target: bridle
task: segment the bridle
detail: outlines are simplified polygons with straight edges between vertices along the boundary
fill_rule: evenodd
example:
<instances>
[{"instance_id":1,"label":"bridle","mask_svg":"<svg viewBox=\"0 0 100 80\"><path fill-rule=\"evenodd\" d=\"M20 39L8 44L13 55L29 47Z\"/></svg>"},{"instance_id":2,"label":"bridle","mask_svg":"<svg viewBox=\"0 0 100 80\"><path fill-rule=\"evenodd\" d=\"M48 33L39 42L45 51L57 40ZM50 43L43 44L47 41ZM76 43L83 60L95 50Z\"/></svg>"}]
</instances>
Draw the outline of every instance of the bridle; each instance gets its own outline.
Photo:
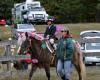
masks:
<instances>
[{"instance_id":1,"label":"bridle","mask_svg":"<svg viewBox=\"0 0 100 80\"><path fill-rule=\"evenodd\" d=\"M20 51L19 51L20 53L21 49L24 49L22 54L26 54L28 51L29 53L29 51L31 47L31 39L29 38L23 42L22 45L23 46L25 47L23 48L21 47Z\"/></svg>"}]
</instances>

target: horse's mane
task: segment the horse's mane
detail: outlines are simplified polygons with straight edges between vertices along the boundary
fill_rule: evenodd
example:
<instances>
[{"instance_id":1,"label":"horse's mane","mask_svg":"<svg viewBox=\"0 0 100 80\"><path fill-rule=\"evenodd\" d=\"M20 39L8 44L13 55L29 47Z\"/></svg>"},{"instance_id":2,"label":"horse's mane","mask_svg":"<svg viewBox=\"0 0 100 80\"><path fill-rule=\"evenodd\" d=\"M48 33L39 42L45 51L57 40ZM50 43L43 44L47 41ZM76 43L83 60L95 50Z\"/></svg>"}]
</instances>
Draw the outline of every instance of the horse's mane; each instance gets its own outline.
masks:
<instances>
[{"instance_id":1,"label":"horse's mane","mask_svg":"<svg viewBox=\"0 0 100 80\"><path fill-rule=\"evenodd\" d=\"M36 44L41 45L42 41L38 40L33 37L32 36L31 41Z\"/></svg>"},{"instance_id":2,"label":"horse's mane","mask_svg":"<svg viewBox=\"0 0 100 80\"><path fill-rule=\"evenodd\" d=\"M33 37L31 41L32 45L31 47L32 53L32 55L34 59L34 55L40 62L49 62L49 53L48 55L49 52L47 48L44 49L40 46L42 45L42 41L38 40L34 38Z\"/></svg>"},{"instance_id":3,"label":"horse's mane","mask_svg":"<svg viewBox=\"0 0 100 80\"><path fill-rule=\"evenodd\" d=\"M31 37L31 47L30 48L31 54L33 58L35 57L36 58L40 58L38 57L41 49L41 41L36 39L33 37Z\"/></svg>"}]
</instances>

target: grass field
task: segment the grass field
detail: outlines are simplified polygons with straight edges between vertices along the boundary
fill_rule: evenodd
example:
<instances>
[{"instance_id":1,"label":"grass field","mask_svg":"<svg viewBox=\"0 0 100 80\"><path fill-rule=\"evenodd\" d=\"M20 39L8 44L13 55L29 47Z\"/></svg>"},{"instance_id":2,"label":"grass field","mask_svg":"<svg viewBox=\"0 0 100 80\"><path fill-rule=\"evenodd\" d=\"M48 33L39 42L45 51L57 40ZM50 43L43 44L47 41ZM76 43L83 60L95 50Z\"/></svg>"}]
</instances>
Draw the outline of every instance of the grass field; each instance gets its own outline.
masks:
<instances>
[{"instance_id":1,"label":"grass field","mask_svg":"<svg viewBox=\"0 0 100 80\"><path fill-rule=\"evenodd\" d=\"M84 30L100 30L100 24L98 23L81 23L77 24L63 24L67 27L68 27L73 35L74 38L79 38L79 33ZM100 66L96 67L95 66L93 67L89 66L91 67L87 67L87 80L100 80ZM1 38L3 40L8 40L9 37L11 37L11 31L10 27L8 27L0 26ZM45 76L45 74L44 70L39 70L34 74L33 79L34 80L47 80ZM56 72L54 68L51 68L51 80L59 80L56 74ZM46 25L36 25L35 27L38 32L44 32L46 28ZM12 80L28 80L28 75L24 76L24 77L16 75L17 76L13 76ZM75 70L74 69L72 76L72 80L78 80L77 74ZM2 48L0 48L0 54L2 52ZM5 80L11 80L9 79L2 79ZM22 73L21 75L23 75Z\"/></svg>"},{"instance_id":2,"label":"grass field","mask_svg":"<svg viewBox=\"0 0 100 80\"><path fill-rule=\"evenodd\" d=\"M67 27L68 27L73 35L73 37L78 38L81 31L88 30L100 30L100 23L79 23L77 24L62 24ZM9 39L7 38L11 37L11 31L10 27L8 27L0 26L0 36L2 40ZM38 32L44 32L46 28L46 25L36 25L35 27Z\"/></svg>"},{"instance_id":3,"label":"grass field","mask_svg":"<svg viewBox=\"0 0 100 80\"><path fill-rule=\"evenodd\" d=\"M73 35L74 38L79 38L79 35L81 31L88 30L100 30L100 24L98 23L80 23L78 24L64 24L65 27L68 27ZM46 27L46 25L38 25L37 27L36 25L36 30L40 32L44 32Z\"/></svg>"},{"instance_id":4,"label":"grass field","mask_svg":"<svg viewBox=\"0 0 100 80\"><path fill-rule=\"evenodd\" d=\"M89 66L86 68L87 74L87 79L85 80L100 80L100 66ZM47 78L45 74L45 71L42 69L38 69L34 74L32 80L47 80ZM0 80L23 80L28 80L28 75L25 75L23 76L24 73L21 74L19 73L18 72L16 76L12 76L12 79L10 76L10 79L9 78L1 79ZM55 69L56 68L51 68L51 72L50 70L51 74L51 80L60 80L60 79L57 75ZM71 76L71 80L78 80L78 76L76 71L74 68ZM12 72L12 74L13 74L13 73Z\"/></svg>"}]
</instances>

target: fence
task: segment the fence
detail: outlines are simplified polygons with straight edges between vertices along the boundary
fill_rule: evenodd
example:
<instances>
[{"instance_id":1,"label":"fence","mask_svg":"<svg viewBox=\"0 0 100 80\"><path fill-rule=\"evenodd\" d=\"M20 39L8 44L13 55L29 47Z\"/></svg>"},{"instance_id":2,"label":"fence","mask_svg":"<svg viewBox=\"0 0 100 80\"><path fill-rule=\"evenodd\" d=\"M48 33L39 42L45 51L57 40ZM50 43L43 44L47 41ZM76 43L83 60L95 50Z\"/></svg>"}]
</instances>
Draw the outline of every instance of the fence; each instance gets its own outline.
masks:
<instances>
[{"instance_id":1,"label":"fence","mask_svg":"<svg viewBox=\"0 0 100 80\"><path fill-rule=\"evenodd\" d=\"M30 59L30 56L20 55L15 55L13 54L16 43L15 45L16 42L13 42L12 40L7 41L4 45L4 43L1 43L1 46L5 48L5 51L3 56L0 56L0 63L2 63L6 65L7 70L5 72L1 72L0 75L0 79L3 78L7 77L11 78L11 76L13 76L18 73L23 73L23 74L28 72L23 71L25 72L21 71L17 72L16 71L12 71L12 66L11 65L13 62L25 59ZM11 80L10 78L9 80ZM4 77L4 75L5 75L5 76Z\"/></svg>"}]
</instances>

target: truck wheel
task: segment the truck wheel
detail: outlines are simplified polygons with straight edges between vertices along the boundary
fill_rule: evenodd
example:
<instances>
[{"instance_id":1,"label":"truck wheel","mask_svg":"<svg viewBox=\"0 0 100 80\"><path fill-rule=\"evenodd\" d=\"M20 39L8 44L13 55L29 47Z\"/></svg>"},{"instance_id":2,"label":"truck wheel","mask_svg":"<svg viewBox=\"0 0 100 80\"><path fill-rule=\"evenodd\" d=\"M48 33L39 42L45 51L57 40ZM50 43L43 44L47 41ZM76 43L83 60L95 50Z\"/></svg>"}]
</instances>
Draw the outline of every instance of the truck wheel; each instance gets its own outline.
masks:
<instances>
[{"instance_id":1,"label":"truck wheel","mask_svg":"<svg viewBox=\"0 0 100 80\"><path fill-rule=\"evenodd\" d=\"M91 64L95 66L96 64L96 62L94 62Z\"/></svg>"}]
</instances>

